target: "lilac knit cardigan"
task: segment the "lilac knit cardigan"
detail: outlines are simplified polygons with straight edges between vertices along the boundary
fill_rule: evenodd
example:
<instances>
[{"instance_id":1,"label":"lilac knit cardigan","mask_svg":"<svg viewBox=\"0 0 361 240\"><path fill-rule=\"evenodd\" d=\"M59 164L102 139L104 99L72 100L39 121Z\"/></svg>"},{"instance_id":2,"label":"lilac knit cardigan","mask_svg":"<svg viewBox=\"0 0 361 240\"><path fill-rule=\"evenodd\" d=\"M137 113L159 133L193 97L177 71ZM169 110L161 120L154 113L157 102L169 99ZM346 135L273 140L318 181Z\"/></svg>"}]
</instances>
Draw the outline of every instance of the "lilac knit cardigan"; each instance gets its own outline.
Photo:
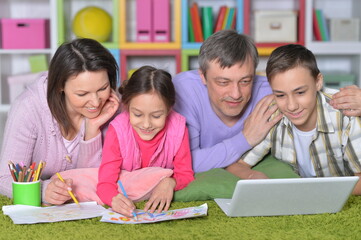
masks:
<instances>
[{"instance_id":1,"label":"lilac knit cardigan","mask_svg":"<svg viewBox=\"0 0 361 240\"><path fill-rule=\"evenodd\" d=\"M44 74L27 88L12 104L8 116L5 128L4 137L0 160L0 194L12 197L12 179L7 165L10 160L15 163L23 162L26 166L30 166L34 162L39 163L41 159L46 162L46 166L43 171L41 179L42 181L43 196L48 183L50 182L49 178L57 172L77 168L94 167L98 167L101 161L102 139L102 133L94 138L84 142L84 135L85 123L76 137L77 147L69 153L65 147L58 123L52 116L48 106L46 97L47 83L47 74Z\"/></svg>"}]
</instances>

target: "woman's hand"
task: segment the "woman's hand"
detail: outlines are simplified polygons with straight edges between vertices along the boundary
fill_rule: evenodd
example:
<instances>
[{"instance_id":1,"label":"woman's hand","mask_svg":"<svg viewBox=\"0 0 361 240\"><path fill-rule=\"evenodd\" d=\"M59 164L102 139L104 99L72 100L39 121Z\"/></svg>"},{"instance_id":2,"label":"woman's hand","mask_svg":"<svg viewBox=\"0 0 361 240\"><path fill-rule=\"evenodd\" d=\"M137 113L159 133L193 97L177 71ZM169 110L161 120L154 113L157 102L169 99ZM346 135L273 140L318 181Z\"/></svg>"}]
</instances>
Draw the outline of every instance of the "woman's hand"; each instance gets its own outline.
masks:
<instances>
[{"instance_id":1,"label":"woman's hand","mask_svg":"<svg viewBox=\"0 0 361 240\"><path fill-rule=\"evenodd\" d=\"M86 119L86 128L84 140L86 141L95 137L99 134L101 126L103 125L112 118L119 108L120 102L120 101L114 90L112 88L110 96L106 103L104 105L100 113L97 117L90 119Z\"/></svg>"},{"instance_id":2,"label":"woman's hand","mask_svg":"<svg viewBox=\"0 0 361 240\"><path fill-rule=\"evenodd\" d=\"M60 205L71 199L71 197L68 192L68 190L71 190L72 183L72 179L64 179L65 183L60 180L61 179L55 178L48 184L48 185L45 191L45 197L44 202L56 205Z\"/></svg>"},{"instance_id":3,"label":"woman's hand","mask_svg":"<svg viewBox=\"0 0 361 240\"><path fill-rule=\"evenodd\" d=\"M174 178L168 178L170 177L162 179L154 189L149 200L145 205L144 211L148 211L150 208L150 212L153 213L156 209L158 206L158 213L162 212L163 210L166 211L169 209L171 201L172 201L174 192L174 189L176 185L176 182Z\"/></svg>"},{"instance_id":4,"label":"woman's hand","mask_svg":"<svg viewBox=\"0 0 361 240\"><path fill-rule=\"evenodd\" d=\"M125 216L129 217L133 217L133 214L132 214L135 209L135 205L134 204L130 199L126 198L123 194L119 193L119 194L114 197L113 197L111 205L113 211L117 212Z\"/></svg>"}]
</instances>

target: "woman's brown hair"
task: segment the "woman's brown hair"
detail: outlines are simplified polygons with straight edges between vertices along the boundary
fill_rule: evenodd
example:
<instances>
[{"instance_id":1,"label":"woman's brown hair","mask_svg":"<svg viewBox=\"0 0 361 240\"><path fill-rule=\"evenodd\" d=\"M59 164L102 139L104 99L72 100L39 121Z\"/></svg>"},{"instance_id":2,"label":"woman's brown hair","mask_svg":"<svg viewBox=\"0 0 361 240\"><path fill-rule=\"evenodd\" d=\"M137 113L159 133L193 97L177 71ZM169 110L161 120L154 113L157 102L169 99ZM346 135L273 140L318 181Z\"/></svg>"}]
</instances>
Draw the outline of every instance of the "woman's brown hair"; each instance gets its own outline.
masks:
<instances>
[{"instance_id":1,"label":"woman's brown hair","mask_svg":"<svg viewBox=\"0 0 361 240\"><path fill-rule=\"evenodd\" d=\"M71 77L86 71L90 71L94 72L103 70L107 71L111 89L116 89L118 66L112 54L97 41L90 39L82 38L84 39L76 39L68 43L64 43L57 49L50 63L48 75L47 100L51 113L66 134L74 128L67 113L65 100L65 96L63 91L66 81Z\"/></svg>"}]
</instances>

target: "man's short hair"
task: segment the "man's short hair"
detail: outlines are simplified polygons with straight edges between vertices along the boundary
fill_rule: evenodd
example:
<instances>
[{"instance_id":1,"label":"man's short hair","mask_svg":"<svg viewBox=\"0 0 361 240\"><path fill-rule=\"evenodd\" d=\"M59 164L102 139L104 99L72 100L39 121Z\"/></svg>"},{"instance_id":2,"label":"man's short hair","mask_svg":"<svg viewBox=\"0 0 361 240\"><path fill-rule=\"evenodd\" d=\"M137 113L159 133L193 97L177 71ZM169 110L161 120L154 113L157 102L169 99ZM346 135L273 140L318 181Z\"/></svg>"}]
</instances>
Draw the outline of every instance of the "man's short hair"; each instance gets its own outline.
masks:
<instances>
[{"instance_id":1,"label":"man's short hair","mask_svg":"<svg viewBox=\"0 0 361 240\"><path fill-rule=\"evenodd\" d=\"M206 39L201 46L199 55L198 60L201 71L205 74L209 67L209 62L215 61L219 63L222 68L228 68L238 63L242 64L250 59L253 63L255 70L257 66L259 61L258 52L253 40L248 36L243 34L239 34L237 31L231 30L222 30L215 33Z\"/></svg>"}]
</instances>

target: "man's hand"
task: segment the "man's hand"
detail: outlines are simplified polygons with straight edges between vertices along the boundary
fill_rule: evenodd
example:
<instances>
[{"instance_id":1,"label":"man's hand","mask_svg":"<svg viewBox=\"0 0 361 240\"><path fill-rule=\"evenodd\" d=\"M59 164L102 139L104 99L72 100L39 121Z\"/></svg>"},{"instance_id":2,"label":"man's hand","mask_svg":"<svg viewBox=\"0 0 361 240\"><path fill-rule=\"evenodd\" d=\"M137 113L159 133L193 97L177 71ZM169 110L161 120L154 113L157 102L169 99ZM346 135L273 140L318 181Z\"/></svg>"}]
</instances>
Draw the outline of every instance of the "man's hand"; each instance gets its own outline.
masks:
<instances>
[{"instance_id":1,"label":"man's hand","mask_svg":"<svg viewBox=\"0 0 361 240\"><path fill-rule=\"evenodd\" d=\"M251 169L251 166L246 163L242 160L239 160L239 161L232 164L226 168L226 170L238 177L242 179L268 179L268 178L264 173L257 171Z\"/></svg>"},{"instance_id":2,"label":"man's hand","mask_svg":"<svg viewBox=\"0 0 361 240\"><path fill-rule=\"evenodd\" d=\"M339 90L341 91L337 93L332 96L332 100L330 102L331 105L336 109L342 110L343 114L347 115L348 116L361 116L361 89L354 85L351 86L347 86Z\"/></svg>"},{"instance_id":3,"label":"man's hand","mask_svg":"<svg viewBox=\"0 0 361 240\"><path fill-rule=\"evenodd\" d=\"M280 121L283 115L279 114L272 119L270 119L271 115L278 109L276 104L271 104L274 100L274 95L269 95L260 100L251 114L247 118L244 125L243 133L248 143L253 147L255 146L263 140L274 125Z\"/></svg>"}]
</instances>

